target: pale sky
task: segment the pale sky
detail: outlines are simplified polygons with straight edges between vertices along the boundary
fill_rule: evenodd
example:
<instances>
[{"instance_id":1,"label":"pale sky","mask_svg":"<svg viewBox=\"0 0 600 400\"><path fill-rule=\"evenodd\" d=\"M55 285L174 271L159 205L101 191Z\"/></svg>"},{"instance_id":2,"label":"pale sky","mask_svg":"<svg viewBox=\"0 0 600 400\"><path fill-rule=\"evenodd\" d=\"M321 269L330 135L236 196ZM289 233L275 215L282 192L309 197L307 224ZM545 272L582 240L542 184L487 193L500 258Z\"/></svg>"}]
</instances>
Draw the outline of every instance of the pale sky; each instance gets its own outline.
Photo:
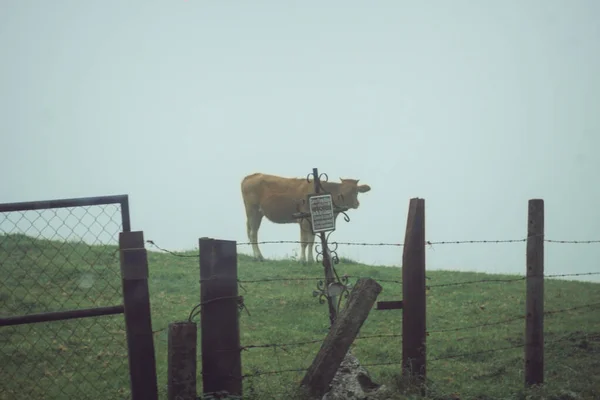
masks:
<instances>
[{"instance_id":1,"label":"pale sky","mask_svg":"<svg viewBox=\"0 0 600 400\"><path fill-rule=\"evenodd\" d=\"M0 109L1 155L0 203L119 194L130 195L132 226L161 246L175 250L194 248L201 236L247 242L240 180L254 171L300 178L316 167L333 178L356 178L373 189L360 197L361 208L350 212L351 223L340 222L331 240L361 242L403 242L409 198L422 196L426 202L426 236L429 241L525 238L528 199L544 198L546 210L546 238L562 240L600 240L600 191L598 184L600 133L600 2L596 0L416 1L203 1L199 0L3 1L0 7ZM427 251L427 268L520 273L525 272L525 243L441 245ZM547 244L545 253L547 274L600 271L600 244ZM340 246L338 255L380 265L399 265L402 248ZM258 240L299 240L298 226L263 222ZM265 257L292 255L300 245L261 245Z\"/></svg>"}]
</instances>

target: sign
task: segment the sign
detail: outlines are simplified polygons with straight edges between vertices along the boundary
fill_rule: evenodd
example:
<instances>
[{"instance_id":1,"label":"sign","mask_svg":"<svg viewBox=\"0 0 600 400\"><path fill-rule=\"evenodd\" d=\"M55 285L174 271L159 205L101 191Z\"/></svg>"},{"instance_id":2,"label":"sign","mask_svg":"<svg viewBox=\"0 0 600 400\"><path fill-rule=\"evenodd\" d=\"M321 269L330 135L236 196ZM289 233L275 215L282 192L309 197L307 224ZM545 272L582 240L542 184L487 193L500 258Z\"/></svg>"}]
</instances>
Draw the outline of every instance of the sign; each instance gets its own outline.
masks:
<instances>
[{"instance_id":1,"label":"sign","mask_svg":"<svg viewBox=\"0 0 600 400\"><path fill-rule=\"evenodd\" d=\"M324 194L320 195L309 195L309 208L311 216L312 228L313 233L326 232L335 230L335 218L333 206L333 202L331 194Z\"/></svg>"}]
</instances>

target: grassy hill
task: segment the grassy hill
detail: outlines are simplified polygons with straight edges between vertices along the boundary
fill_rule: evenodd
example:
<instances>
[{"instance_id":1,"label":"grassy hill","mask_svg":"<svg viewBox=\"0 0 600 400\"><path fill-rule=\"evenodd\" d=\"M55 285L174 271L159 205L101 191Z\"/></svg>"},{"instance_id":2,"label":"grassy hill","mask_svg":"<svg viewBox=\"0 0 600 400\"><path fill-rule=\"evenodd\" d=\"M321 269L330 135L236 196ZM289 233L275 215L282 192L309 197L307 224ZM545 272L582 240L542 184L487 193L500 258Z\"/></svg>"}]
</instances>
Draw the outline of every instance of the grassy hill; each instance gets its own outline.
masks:
<instances>
[{"instance_id":1,"label":"grassy hill","mask_svg":"<svg viewBox=\"0 0 600 400\"><path fill-rule=\"evenodd\" d=\"M600 302L600 284L547 279L545 309L550 312L545 319L546 359L545 388L535 391L523 390L523 347L525 281L514 276L429 270L427 314L428 399L600 399L600 307L584 306ZM256 376L244 379L244 392L250 399L285 399L293 397L303 372L269 373L284 370L304 369L310 364L327 332L328 321L327 308L311 295L323 273L320 265L304 266L290 259L255 263L246 256L238 255L239 279L243 281L240 291L251 315L242 312L240 321L242 346L274 344L279 346L251 348L242 353L243 374ZM0 328L0 399L124 398L128 379L124 328L121 315ZM120 276L116 247L36 240L22 235L0 236L0 315L6 316L58 310L119 304ZM167 327L170 322L186 320L191 310L199 301L199 271L197 254L193 251L176 256L149 250L151 305L161 399L166 399L167 355ZM373 309L351 349L376 381L397 388L398 399L407 398L398 375L401 356L401 310L379 311ZM377 300L398 300L402 298L401 272L398 268L361 265L346 261L337 266L338 273L352 275L352 283L360 276L372 277L380 282L384 289ZM459 283L486 279L506 279L510 282ZM316 340L309 344L296 344Z\"/></svg>"}]
</instances>

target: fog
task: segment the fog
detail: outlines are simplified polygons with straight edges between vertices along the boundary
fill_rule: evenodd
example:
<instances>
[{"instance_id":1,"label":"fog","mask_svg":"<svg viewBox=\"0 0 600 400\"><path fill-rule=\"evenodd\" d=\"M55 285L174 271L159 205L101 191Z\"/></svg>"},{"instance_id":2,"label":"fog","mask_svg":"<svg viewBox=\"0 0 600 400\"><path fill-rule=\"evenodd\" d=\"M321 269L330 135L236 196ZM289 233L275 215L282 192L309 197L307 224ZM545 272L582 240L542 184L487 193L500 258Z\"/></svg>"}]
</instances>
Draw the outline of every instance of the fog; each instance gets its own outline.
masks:
<instances>
[{"instance_id":1,"label":"fog","mask_svg":"<svg viewBox=\"0 0 600 400\"><path fill-rule=\"evenodd\" d=\"M246 223L240 188L241 179L254 171L290 177L305 177L315 166L336 182L340 177L359 179L373 190L360 196L360 208L349 213L352 222L339 221L330 241L402 243L409 201L413 197L425 198L427 241L523 239L527 234L527 201L537 197L545 200L547 240L600 240L600 191L598 187L600 136L600 1L428 1L232 2L189 0L153 1L22 1L2 2L0 14L0 135L0 203L120 194L129 194L133 229L170 250L194 249L202 236L246 242ZM524 274L525 242L480 244L439 244L427 249L427 268ZM580 244L545 243L546 274L600 272L600 243ZM338 255L366 263L395 266L401 264L401 246L339 246ZM298 226L263 222L258 240L300 240ZM298 244L265 244L260 247L266 258L291 257L300 250ZM239 252L250 254L250 246L239 246ZM600 281L599 275L581 279Z\"/></svg>"}]
</instances>

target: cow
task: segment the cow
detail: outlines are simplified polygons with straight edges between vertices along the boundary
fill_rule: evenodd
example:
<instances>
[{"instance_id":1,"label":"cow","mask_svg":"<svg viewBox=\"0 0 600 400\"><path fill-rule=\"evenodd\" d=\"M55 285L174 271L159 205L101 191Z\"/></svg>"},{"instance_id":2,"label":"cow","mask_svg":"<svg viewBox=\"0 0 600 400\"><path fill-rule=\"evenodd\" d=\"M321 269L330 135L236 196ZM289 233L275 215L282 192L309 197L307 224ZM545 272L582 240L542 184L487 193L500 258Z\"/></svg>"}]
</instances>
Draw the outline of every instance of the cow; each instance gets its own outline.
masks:
<instances>
[{"instance_id":1,"label":"cow","mask_svg":"<svg viewBox=\"0 0 600 400\"><path fill-rule=\"evenodd\" d=\"M288 178L260 173L254 173L243 178L241 185L241 190L247 218L247 236L252 245L254 260L265 261L258 245L258 231L264 216L273 223L282 224L298 223L300 227L301 254L300 262L306 264L306 249L308 245L308 263L314 263L313 253L314 235L307 220L294 218L293 214L300 212L308 212L307 195L314 192L314 183L302 178ZM365 184L358 185L359 179L340 179L341 183L333 182L321 182L324 191L331 194L334 202L337 206L355 209L359 208L358 193L364 193L371 190L370 186Z\"/></svg>"}]
</instances>

